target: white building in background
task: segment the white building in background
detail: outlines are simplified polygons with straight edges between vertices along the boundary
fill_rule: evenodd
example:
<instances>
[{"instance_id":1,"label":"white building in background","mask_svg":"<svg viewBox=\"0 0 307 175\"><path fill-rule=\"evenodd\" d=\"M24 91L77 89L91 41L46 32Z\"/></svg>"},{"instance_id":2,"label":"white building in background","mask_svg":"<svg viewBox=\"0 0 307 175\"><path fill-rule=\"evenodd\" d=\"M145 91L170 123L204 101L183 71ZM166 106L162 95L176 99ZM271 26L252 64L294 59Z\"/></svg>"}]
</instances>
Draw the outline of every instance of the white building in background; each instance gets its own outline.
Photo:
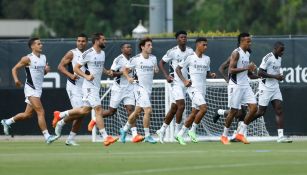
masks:
<instances>
[{"instance_id":1,"label":"white building in background","mask_svg":"<svg viewBox=\"0 0 307 175\"><path fill-rule=\"evenodd\" d=\"M137 39L143 38L147 33L148 35L148 29L143 26L142 24L142 20L140 20L138 25L137 27L133 29L132 33L132 37L135 38L139 38Z\"/></svg>"}]
</instances>

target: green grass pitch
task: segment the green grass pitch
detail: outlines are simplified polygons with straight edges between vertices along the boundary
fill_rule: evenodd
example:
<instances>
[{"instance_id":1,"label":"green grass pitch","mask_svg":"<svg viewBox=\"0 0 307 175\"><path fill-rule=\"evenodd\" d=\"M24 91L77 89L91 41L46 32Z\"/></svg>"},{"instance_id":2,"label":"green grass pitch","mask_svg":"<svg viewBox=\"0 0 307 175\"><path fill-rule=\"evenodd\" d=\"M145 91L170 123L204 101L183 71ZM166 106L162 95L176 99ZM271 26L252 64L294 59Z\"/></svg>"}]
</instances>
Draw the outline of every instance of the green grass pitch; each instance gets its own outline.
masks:
<instances>
[{"instance_id":1,"label":"green grass pitch","mask_svg":"<svg viewBox=\"0 0 307 175\"><path fill-rule=\"evenodd\" d=\"M307 175L307 141L297 141L290 144L279 144L275 142L255 142L249 145L245 145L240 143L236 143L229 145L223 145L218 142L201 142L197 144L189 143L185 147L175 143L159 144L152 145L145 143L140 143L136 144L130 143L123 144L118 142L108 147L104 147L101 143L81 142L79 147L69 147L64 145L63 141L58 141L50 145L37 141L0 141L0 175L139 175L176 175L180 174L193 175L201 175L205 174L212 175L236 174L241 175L245 174L252 175Z\"/></svg>"}]
</instances>

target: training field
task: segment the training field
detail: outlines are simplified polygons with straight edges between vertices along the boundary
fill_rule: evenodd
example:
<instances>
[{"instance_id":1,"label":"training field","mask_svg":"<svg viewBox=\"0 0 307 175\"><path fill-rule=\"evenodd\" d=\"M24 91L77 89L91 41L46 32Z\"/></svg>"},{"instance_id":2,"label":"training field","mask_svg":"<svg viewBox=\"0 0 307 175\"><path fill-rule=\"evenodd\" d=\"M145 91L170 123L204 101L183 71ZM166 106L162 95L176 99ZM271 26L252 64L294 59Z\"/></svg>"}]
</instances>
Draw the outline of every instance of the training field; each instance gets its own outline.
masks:
<instances>
[{"instance_id":1,"label":"training field","mask_svg":"<svg viewBox=\"0 0 307 175\"><path fill-rule=\"evenodd\" d=\"M139 174L152 175L176 175L180 174L195 175L201 175L205 174L212 175L237 174L241 175L245 174L252 175L307 175L307 141L296 141L291 144L279 144L275 142L255 142L249 145L238 143L225 146L217 142L201 142L197 144L189 143L185 147L175 143L159 144L153 145L146 143L132 144L134 143L116 143L109 147L105 147L100 143L80 142L81 146L77 147L69 147L64 145L64 141L58 141L50 145L47 145L40 141L31 140L19 141L15 141L0 140L0 175L123 175L135 175Z\"/></svg>"}]
</instances>

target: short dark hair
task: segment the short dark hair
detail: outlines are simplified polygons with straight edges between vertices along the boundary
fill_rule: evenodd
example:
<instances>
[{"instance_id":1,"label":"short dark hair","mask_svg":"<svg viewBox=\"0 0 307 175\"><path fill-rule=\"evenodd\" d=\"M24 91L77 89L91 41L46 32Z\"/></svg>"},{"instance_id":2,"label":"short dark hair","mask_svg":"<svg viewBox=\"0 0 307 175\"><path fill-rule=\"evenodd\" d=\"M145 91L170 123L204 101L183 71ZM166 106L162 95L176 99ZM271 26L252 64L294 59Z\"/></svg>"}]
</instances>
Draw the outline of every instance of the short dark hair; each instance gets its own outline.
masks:
<instances>
[{"instance_id":1,"label":"short dark hair","mask_svg":"<svg viewBox=\"0 0 307 175\"><path fill-rule=\"evenodd\" d=\"M88 40L88 36L86 34L82 33L81 33L76 37L83 37L87 39L85 40Z\"/></svg>"},{"instance_id":2,"label":"short dark hair","mask_svg":"<svg viewBox=\"0 0 307 175\"><path fill-rule=\"evenodd\" d=\"M100 38L100 36L104 36L105 35L101 32L96 32L98 33L94 33L92 36L92 44L94 44L96 40L99 40Z\"/></svg>"},{"instance_id":3,"label":"short dark hair","mask_svg":"<svg viewBox=\"0 0 307 175\"><path fill-rule=\"evenodd\" d=\"M187 35L187 32L183 30L179 30L181 31L177 31L175 35L175 39L176 37L177 39L180 34Z\"/></svg>"},{"instance_id":4,"label":"short dark hair","mask_svg":"<svg viewBox=\"0 0 307 175\"><path fill-rule=\"evenodd\" d=\"M125 42L120 45L121 50L124 46L125 45L127 44L130 45L132 44Z\"/></svg>"},{"instance_id":5,"label":"short dark hair","mask_svg":"<svg viewBox=\"0 0 307 175\"><path fill-rule=\"evenodd\" d=\"M207 38L203 37L198 37L195 41L195 43L201 42L202 41L207 42Z\"/></svg>"},{"instance_id":6,"label":"short dark hair","mask_svg":"<svg viewBox=\"0 0 307 175\"><path fill-rule=\"evenodd\" d=\"M277 41L276 43L275 41L274 48L274 49L281 48L279 47L284 47L284 43L280 42L282 41Z\"/></svg>"},{"instance_id":7,"label":"short dark hair","mask_svg":"<svg viewBox=\"0 0 307 175\"><path fill-rule=\"evenodd\" d=\"M32 37L34 38L30 38L28 41L28 47L31 49L32 44L37 40L40 40L40 38L36 37Z\"/></svg>"},{"instance_id":8,"label":"short dark hair","mask_svg":"<svg viewBox=\"0 0 307 175\"><path fill-rule=\"evenodd\" d=\"M240 45L241 41L241 39L245 37L249 37L251 35L249 33L243 32L244 33L240 33L238 36L238 47Z\"/></svg>"},{"instance_id":9,"label":"short dark hair","mask_svg":"<svg viewBox=\"0 0 307 175\"><path fill-rule=\"evenodd\" d=\"M148 42L152 42L152 39L148 37L141 39L139 43L139 50L142 51L142 50L141 46L145 46L145 43Z\"/></svg>"}]
</instances>

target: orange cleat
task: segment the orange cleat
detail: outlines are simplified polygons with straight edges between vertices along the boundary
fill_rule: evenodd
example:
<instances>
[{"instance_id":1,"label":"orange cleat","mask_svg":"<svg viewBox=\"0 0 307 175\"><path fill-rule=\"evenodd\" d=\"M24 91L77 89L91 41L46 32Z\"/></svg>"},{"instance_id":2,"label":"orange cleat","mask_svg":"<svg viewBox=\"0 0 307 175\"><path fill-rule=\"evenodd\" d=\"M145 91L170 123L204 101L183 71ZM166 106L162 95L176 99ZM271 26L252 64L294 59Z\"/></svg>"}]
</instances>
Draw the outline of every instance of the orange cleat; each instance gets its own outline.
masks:
<instances>
[{"instance_id":1,"label":"orange cleat","mask_svg":"<svg viewBox=\"0 0 307 175\"><path fill-rule=\"evenodd\" d=\"M88 125L88 131L91 132L93 128L96 124L96 121L92 120L91 120Z\"/></svg>"},{"instance_id":2,"label":"orange cleat","mask_svg":"<svg viewBox=\"0 0 307 175\"><path fill-rule=\"evenodd\" d=\"M143 136L138 134L137 136L136 134L136 136L132 138L132 142L135 143L141 142L145 139L144 138Z\"/></svg>"},{"instance_id":3,"label":"orange cleat","mask_svg":"<svg viewBox=\"0 0 307 175\"><path fill-rule=\"evenodd\" d=\"M231 144L230 143L228 139L229 138L225 136L221 136L220 141L221 139L222 144L227 145Z\"/></svg>"},{"instance_id":4,"label":"orange cleat","mask_svg":"<svg viewBox=\"0 0 307 175\"><path fill-rule=\"evenodd\" d=\"M237 134L235 138L237 138L235 139L245 144L250 144L244 136L243 134Z\"/></svg>"},{"instance_id":5,"label":"orange cleat","mask_svg":"<svg viewBox=\"0 0 307 175\"><path fill-rule=\"evenodd\" d=\"M104 143L103 141L104 146L108 146L116 142L119 138L117 137L113 138L112 136L107 136L104 141Z\"/></svg>"},{"instance_id":6,"label":"orange cleat","mask_svg":"<svg viewBox=\"0 0 307 175\"><path fill-rule=\"evenodd\" d=\"M60 115L60 111L54 111L54 117L52 123L53 128L55 128L57 123L57 122L61 120Z\"/></svg>"}]
</instances>

